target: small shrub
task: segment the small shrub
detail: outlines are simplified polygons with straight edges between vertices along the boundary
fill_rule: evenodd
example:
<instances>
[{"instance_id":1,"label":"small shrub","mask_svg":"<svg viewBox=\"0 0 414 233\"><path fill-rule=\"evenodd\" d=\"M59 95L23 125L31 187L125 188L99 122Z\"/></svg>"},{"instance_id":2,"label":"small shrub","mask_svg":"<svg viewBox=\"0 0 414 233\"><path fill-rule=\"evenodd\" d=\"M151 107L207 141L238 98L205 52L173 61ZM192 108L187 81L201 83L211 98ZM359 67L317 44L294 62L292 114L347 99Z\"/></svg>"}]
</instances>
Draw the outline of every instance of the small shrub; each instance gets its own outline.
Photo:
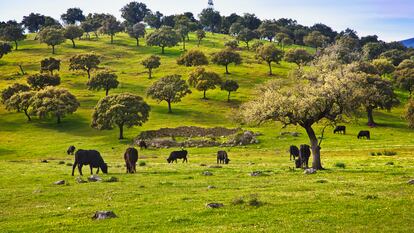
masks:
<instances>
[{"instance_id":1,"label":"small shrub","mask_svg":"<svg viewBox=\"0 0 414 233\"><path fill-rule=\"evenodd\" d=\"M382 156L382 153L381 152L377 152L377 156Z\"/></svg>"},{"instance_id":2,"label":"small shrub","mask_svg":"<svg viewBox=\"0 0 414 233\"><path fill-rule=\"evenodd\" d=\"M262 205L262 203L258 198L257 194L252 194L251 196L250 194L250 199L248 203L249 206L255 206L257 207Z\"/></svg>"},{"instance_id":3,"label":"small shrub","mask_svg":"<svg viewBox=\"0 0 414 233\"><path fill-rule=\"evenodd\" d=\"M144 161L140 161L139 164L139 166L146 166L146 162Z\"/></svg>"},{"instance_id":4,"label":"small shrub","mask_svg":"<svg viewBox=\"0 0 414 233\"><path fill-rule=\"evenodd\" d=\"M323 179L319 180L317 180L316 183L328 183L328 181Z\"/></svg>"},{"instance_id":5,"label":"small shrub","mask_svg":"<svg viewBox=\"0 0 414 233\"><path fill-rule=\"evenodd\" d=\"M239 198L235 198L232 202L233 205L239 205L244 204L244 198L242 197L237 197Z\"/></svg>"},{"instance_id":6,"label":"small shrub","mask_svg":"<svg viewBox=\"0 0 414 233\"><path fill-rule=\"evenodd\" d=\"M66 163L67 166L73 166L73 164L71 163Z\"/></svg>"},{"instance_id":7,"label":"small shrub","mask_svg":"<svg viewBox=\"0 0 414 233\"><path fill-rule=\"evenodd\" d=\"M384 165L394 165L394 162L390 161L391 162L388 162Z\"/></svg>"},{"instance_id":8,"label":"small shrub","mask_svg":"<svg viewBox=\"0 0 414 233\"><path fill-rule=\"evenodd\" d=\"M65 161L59 161L58 164L60 165L65 164Z\"/></svg>"},{"instance_id":9,"label":"small shrub","mask_svg":"<svg viewBox=\"0 0 414 233\"><path fill-rule=\"evenodd\" d=\"M376 199L379 197L376 195L368 195L364 198L370 200Z\"/></svg>"},{"instance_id":10,"label":"small shrub","mask_svg":"<svg viewBox=\"0 0 414 233\"><path fill-rule=\"evenodd\" d=\"M371 157L372 156L376 156L376 153L374 152L370 152Z\"/></svg>"},{"instance_id":11,"label":"small shrub","mask_svg":"<svg viewBox=\"0 0 414 233\"><path fill-rule=\"evenodd\" d=\"M386 151L386 149L383 153L383 155L388 156L392 156L397 155L397 152L393 151Z\"/></svg>"},{"instance_id":12,"label":"small shrub","mask_svg":"<svg viewBox=\"0 0 414 233\"><path fill-rule=\"evenodd\" d=\"M345 163L341 162L337 162L335 165L335 167L341 168L345 169L346 165Z\"/></svg>"}]
</instances>

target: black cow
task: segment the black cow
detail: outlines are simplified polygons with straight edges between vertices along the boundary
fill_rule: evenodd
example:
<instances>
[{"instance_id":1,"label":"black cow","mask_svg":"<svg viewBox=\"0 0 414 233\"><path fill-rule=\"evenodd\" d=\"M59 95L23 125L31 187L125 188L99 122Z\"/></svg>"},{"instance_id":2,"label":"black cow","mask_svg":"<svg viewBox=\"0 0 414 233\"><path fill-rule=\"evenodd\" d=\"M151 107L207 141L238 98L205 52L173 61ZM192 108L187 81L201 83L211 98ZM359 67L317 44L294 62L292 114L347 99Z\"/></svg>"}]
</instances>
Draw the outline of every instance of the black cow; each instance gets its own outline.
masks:
<instances>
[{"instance_id":1,"label":"black cow","mask_svg":"<svg viewBox=\"0 0 414 233\"><path fill-rule=\"evenodd\" d=\"M174 162L175 160L176 164L178 159L183 159L183 163L186 162L188 162L187 158L188 152L186 150L182 150L180 151L175 151L171 152L169 157L167 158L167 162L170 163Z\"/></svg>"},{"instance_id":2,"label":"black cow","mask_svg":"<svg viewBox=\"0 0 414 233\"><path fill-rule=\"evenodd\" d=\"M370 140L370 131L360 131L358 134L357 138L360 139L364 137L369 140Z\"/></svg>"},{"instance_id":3,"label":"black cow","mask_svg":"<svg viewBox=\"0 0 414 233\"><path fill-rule=\"evenodd\" d=\"M310 146L305 144L301 145L300 146L299 155L299 159L301 163L301 167L304 168L302 167L308 168L308 163L311 153Z\"/></svg>"},{"instance_id":4,"label":"black cow","mask_svg":"<svg viewBox=\"0 0 414 233\"><path fill-rule=\"evenodd\" d=\"M143 148L147 149L147 145L145 141L144 140L140 140L138 144L141 150L143 150Z\"/></svg>"},{"instance_id":5,"label":"black cow","mask_svg":"<svg viewBox=\"0 0 414 233\"><path fill-rule=\"evenodd\" d=\"M346 126L336 126L333 132L334 134L339 133L341 133L345 135L346 133Z\"/></svg>"},{"instance_id":6,"label":"black cow","mask_svg":"<svg viewBox=\"0 0 414 233\"><path fill-rule=\"evenodd\" d=\"M108 172L107 165L98 151L94 150L81 150L81 149L75 152L75 161L73 165L72 172L72 176L74 176L74 171L76 166L78 166L78 169L81 176L83 175L82 172L82 166L84 165L88 165L90 166L91 174L93 174L92 168L98 168L96 173L98 174L100 168L105 174Z\"/></svg>"},{"instance_id":7,"label":"black cow","mask_svg":"<svg viewBox=\"0 0 414 233\"><path fill-rule=\"evenodd\" d=\"M134 148L130 147L132 148L129 148L125 151L124 156L125 164L126 162L127 173L135 173L136 171L136 164L138 160L138 150Z\"/></svg>"},{"instance_id":8,"label":"black cow","mask_svg":"<svg viewBox=\"0 0 414 233\"><path fill-rule=\"evenodd\" d=\"M292 160L292 156L293 156L293 160L295 160L296 157L299 157L299 150L297 146L293 145L291 145L290 148L290 160Z\"/></svg>"},{"instance_id":9,"label":"black cow","mask_svg":"<svg viewBox=\"0 0 414 233\"><path fill-rule=\"evenodd\" d=\"M228 164L230 160L228 157L228 155L226 151L218 151L217 154L217 164L221 163L226 164Z\"/></svg>"},{"instance_id":10,"label":"black cow","mask_svg":"<svg viewBox=\"0 0 414 233\"><path fill-rule=\"evenodd\" d=\"M67 149L67 154L69 155L73 155L76 149L75 146L72 145L68 147L70 148Z\"/></svg>"}]
</instances>

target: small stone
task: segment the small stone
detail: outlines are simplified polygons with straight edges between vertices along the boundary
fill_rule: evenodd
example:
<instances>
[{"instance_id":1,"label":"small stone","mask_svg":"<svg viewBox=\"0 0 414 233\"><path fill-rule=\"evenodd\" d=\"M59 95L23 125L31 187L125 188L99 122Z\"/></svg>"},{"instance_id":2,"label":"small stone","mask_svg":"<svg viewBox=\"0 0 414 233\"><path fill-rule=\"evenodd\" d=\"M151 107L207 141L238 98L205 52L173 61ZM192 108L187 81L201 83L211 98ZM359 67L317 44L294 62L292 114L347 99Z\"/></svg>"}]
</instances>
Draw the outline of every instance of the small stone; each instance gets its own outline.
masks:
<instances>
[{"instance_id":1,"label":"small stone","mask_svg":"<svg viewBox=\"0 0 414 233\"><path fill-rule=\"evenodd\" d=\"M414 185L414 179L411 180L410 181L409 179L408 184L413 185Z\"/></svg>"},{"instance_id":2,"label":"small stone","mask_svg":"<svg viewBox=\"0 0 414 233\"><path fill-rule=\"evenodd\" d=\"M200 164L200 166L208 166L205 164Z\"/></svg>"},{"instance_id":3,"label":"small stone","mask_svg":"<svg viewBox=\"0 0 414 233\"><path fill-rule=\"evenodd\" d=\"M59 161L58 164L61 165L65 164L65 161Z\"/></svg>"},{"instance_id":4,"label":"small stone","mask_svg":"<svg viewBox=\"0 0 414 233\"><path fill-rule=\"evenodd\" d=\"M207 176L211 176L214 174L209 171L204 171L203 173L202 171L202 175Z\"/></svg>"},{"instance_id":5,"label":"small stone","mask_svg":"<svg viewBox=\"0 0 414 233\"><path fill-rule=\"evenodd\" d=\"M48 163L48 161L46 160L41 160L41 163Z\"/></svg>"},{"instance_id":6,"label":"small stone","mask_svg":"<svg viewBox=\"0 0 414 233\"><path fill-rule=\"evenodd\" d=\"M261 176L263 173L260 171L255 171L250 174L252 176Z\"/></svg>"},{"instance_id":7,"label":"small stone","mask_svg":"<svg viewBox=\"0 0 414 233\"><path fill-rule=\"evenodd\" d=\"M304 170L304 174L314 174L318 171L317 170L313 168L309 168Z\"/></svg>"},{"instance_id":8,"label":"small stone","mask_svg":"<svg viewBox=\"0 0 414 233\"><path fill-rule=\"evenodd\" d=\"M77 177L75 180L78 184L82 183L86 183L88 182L84 180L80 177Z\"/></svg>"},{"instance_id":9,"label":"small stone","mask_svg":"<svg viewBox=\"0 0 414 233\"><path fill-rule=\"evenodd\" d=\"M65 184L65 180L60 180L53 183L56 185L64 185Z\"/></svg>"},{"instance_id":10,"label":"small stone","mask_svg":"<svg viewBox=\"0 0 414 233\"><path fill-rule=\"evenodd\" d=\"M99 220L111 218L117 218L117 217L113 211L97 211L92 218L92 219L97 220Z\"/></svg>"},{"instance_id":11,"label":"small stone","mask_svg":"<svg viewBox=\"0 0 414 233\"><path fill-rule=\"evenodd\" d=\"M224 204L220 203L208 203L207 205L206 203L206 208L219 208L224 207Z\"/></svg>"},{"instance_id":12,"label":"small stone","mask_svg":"<svg viewBox=\"0 0 414 233\"><path fill-rule=\"evenodd\" d=\"M92 176L88 177L88 181L93 182L102 181L102 177L101 179L98 175L90 175Z\"/></svg>"},{"instance_id":13,"label":"small stone","mask_svg":"<svg viewBox=\"0 0 414 233\"><path fill-rule=\"evenodd\" d=\"M206 188L208 189L216 189L216 187L211 185Z\"/></svg>"}]
</instances>

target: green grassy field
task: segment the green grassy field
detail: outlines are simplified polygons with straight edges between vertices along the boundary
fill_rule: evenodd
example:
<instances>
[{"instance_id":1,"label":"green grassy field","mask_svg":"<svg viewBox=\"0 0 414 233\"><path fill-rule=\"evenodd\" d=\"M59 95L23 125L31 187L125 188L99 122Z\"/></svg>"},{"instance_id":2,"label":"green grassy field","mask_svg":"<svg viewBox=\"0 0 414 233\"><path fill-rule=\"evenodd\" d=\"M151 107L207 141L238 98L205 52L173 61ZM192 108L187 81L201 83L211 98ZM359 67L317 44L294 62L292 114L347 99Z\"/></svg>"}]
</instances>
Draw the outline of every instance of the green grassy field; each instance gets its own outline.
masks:
<instances>
[{"instance_id":1,"label":"green grassy field","mask_svg":"<svg viewBox=\"0 0 414 233\"><path fill-rule=\"evenodd\" d=\"M167 104L145 99L151 106L150 120L142 127L134 127L125 131L126 140L117 140L118 130L98 131L89 127L93 107L106 93L86 90L87 73L68 71L68 60L71 55L93 51L102 56L102 66L116 71L121 86L109 93L129 92L143 96L147 87L157 79L170 74L180 74L186 79L192 68L177 66L175 60L182 53L181 47L167 48L165 56L160 54L161 49L152 47L135 47L135 41L122 34L115 36L114 44L109 44L109 37L102 37L97 41L76 40L78 48L72 49L70 41L57 47L56 57L62 60L61 72L62 87L68 88L80 100L81 106L75 114L66 117L59 126L53 119L26 121L24 114L6 111L3 105L0 110L0 232L7 232L219 232L413 232L414 186L407 185L407 181L414 178L414 163L412 155L414 136L402 118L403 104L391 112L375 111L375 117L379 127L370 129L373 140L356 140L357 131L367 128L364 116L347 124L347 135L334 135L329 127L322 145L322 162L326 170L313 175L304 175L301 170L292 171L287 151L289 145L308 143L307 135L300 127L281 128L278 123L268 123L259 127L241 127L263 133L259 138L261 144L229 148L230 164L217 169L201 166L214 164L217 148L189 148L189 164L167 164L165 160L171 149L140 151L140 157L147 165L138 168L138 174L126 175L122 154L134 137L144 130L187 125L236 127L240 126L232 117L240 104L254 97L256 86L271 79L285 80L286 85L295 85L286 75L296 65L283 62L274 66L275 76L268 77L266 64L257 64L253 52L241 51L244 61L242 65L229 67L231 74L226 76L224 67L209 65L208 69L239 82L240 90L233 94L231 103L226 103L227 93L218 89L207 92L208 100L201 100L202 93L195 90L180 103L173 105L173 114L168 114ZM38 72L41 59L51 56L51 48L34 40L32 35L20 44L19 51L14 51L0 60L0 90L15 82L25 83L26 76L17 75L19 62L29 75ZM79 148L99 150L109 165L109 174L102 177L116 176L120 182L77 184L71 174L71 167L66 165L74 159L64 153L70 144ZM199 49L208 54L220 50L230 37L209 33ZM154 78L150 80L140 62L151 53L161 56L162 66L154 71ZM119 218L94 222L91 217L96 210L113 210ZM381 152L385 150L398 152L396 156L371 156L371 152ZM205 209L205 203L222 202L224 209ZM281 131L296 131L301 133L300 137L280 136ZM263 204L257 207L248 205L251 198L256 198ZM64 179L70 184L58 187L52 183ZM263 171L265 175L257 177L249 176L252 171ZM195 38L192 34L188 48L196 48ZM408 93L397 92L404 104ZM210 170L214 176L207 177L200 173ZM244 199L244 204L234 204L234 199ZM345 163L345 168L336 167L335 163ZM213 184L217 189L206 189ZM84 175L88 174L88 168L84 168ZM40 163L45 158L50 163ZM64 160L66 164L57 164Z\"/></svg>"}]
</instances>

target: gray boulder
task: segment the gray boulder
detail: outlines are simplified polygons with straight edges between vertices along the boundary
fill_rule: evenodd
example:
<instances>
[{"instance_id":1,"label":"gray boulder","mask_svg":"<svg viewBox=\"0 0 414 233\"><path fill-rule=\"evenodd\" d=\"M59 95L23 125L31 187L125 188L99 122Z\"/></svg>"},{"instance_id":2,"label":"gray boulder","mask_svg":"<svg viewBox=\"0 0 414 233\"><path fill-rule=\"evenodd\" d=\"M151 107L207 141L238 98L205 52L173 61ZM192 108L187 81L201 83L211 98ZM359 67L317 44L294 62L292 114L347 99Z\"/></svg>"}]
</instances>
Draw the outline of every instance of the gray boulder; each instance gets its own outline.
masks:
<instances>
[{"instance_id":1,"label":"gray boulder","mask_svg":"<svg viewBox=\"0 0 414 233\"><path fill-rule=\"evenodd\" d=\"M206 203L206 208L219 208L224 207L224 204L220 203L208 203L207 205Z\"/></svg>"},{"instance_id":2,"label":"gray boulder","mask_svg":"<svg viewBox=\"0 0 414 233\"><path fill-rule=\"evenodd\" d=\"M92 219L97 220L99 220L111 218L117 218L117 217L113 211L98 211L93 215Z\"/></svg>"},{"instance_id":3,"label":"gray boulder","mask_svg":"<svg viewBox=\"0 0 414 233\"><path fill-rule=\"evenodd\" d=\"M64 185L66 183L65 180L60 180L53 183L56 185Z\"/></svg>"},{"instance_id":4,"label":"gray boulder","mask_svg":"<svg viewBox=\"0 0 414 233\"><path fill-rule=\"evenodd\" d=\"M314 174L318 171L317 170L313 168L309 168L304 170L304 174Z\"/></svg>"},{"instance_id":5,"label":"gray boulder","mask_svg":"<svg viewBox=\"0 0 414 233\"><path fill-rule=\"evenodd\" d=\"M88 181L91 182L93 182L102 181L102 177L101 179L98 175L90 175L92 176L88 177Z\"/></svg>"}]
</instances>

